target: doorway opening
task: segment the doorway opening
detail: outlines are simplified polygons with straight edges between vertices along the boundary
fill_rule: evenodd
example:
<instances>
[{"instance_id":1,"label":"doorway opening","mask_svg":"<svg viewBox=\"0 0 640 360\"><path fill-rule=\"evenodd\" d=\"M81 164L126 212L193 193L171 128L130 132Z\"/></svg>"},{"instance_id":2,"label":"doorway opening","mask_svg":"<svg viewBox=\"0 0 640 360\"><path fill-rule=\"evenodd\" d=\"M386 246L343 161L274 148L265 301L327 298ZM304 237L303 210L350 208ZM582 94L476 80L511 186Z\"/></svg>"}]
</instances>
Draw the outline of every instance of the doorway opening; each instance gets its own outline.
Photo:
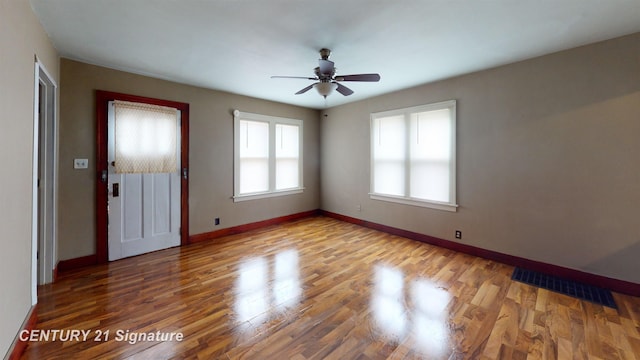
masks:
<instances>
[{"instance_id":1,"label":"doorway opening","mask_svg":"<svg viewBox=\"0 0 640 360\"><path fill-rule=\"evenodd\" d=\"M33 166L33 202L32 235L32 281L33 287L32 298L35 304L37 300L37 286L53 282L54 278L56 251L56 230L57 206L56 189L57 173L56 169L57 159L57 134L56 103L56 92L57 86L43 65L36 58L35 69L34 100L34 111Z\"/></svg>"}]
</instances>

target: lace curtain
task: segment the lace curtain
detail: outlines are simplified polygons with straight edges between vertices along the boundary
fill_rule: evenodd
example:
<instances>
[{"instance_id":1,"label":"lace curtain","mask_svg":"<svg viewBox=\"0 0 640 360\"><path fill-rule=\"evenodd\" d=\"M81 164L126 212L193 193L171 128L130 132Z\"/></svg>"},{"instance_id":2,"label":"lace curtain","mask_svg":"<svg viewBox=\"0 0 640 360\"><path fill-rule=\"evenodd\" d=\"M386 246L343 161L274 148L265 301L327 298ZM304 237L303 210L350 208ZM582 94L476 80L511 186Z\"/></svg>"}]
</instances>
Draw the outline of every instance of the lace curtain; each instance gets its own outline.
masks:
<instances>
[{"instance_id":1,"label":"lace curtain","mask_svg":"<svg viewBox=\"0 0 640 360\"><path fill-rule=\"evenodd\" d=\"M117 173L172 173L176 171L178 166L177 155L178 118L177 109L147 104L119 101L114 101L115 127L115 169Z\"/></svg>"}]
</instances>

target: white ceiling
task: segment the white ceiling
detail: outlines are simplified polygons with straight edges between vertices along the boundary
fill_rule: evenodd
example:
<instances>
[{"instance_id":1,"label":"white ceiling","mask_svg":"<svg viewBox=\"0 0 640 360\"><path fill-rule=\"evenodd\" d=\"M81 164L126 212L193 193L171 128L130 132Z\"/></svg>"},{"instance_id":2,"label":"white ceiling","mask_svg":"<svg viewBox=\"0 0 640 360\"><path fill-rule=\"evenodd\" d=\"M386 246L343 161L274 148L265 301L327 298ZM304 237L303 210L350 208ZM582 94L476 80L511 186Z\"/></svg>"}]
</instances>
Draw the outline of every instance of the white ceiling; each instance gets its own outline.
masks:
<instances>
[{"instance_id":1,"label":"white ceiling","mask_svg":"<svg viewBox=\"0 0 640 360\"><path fill-rule=\"evenodd\" d=\"M30 0L34 10L61 56L107 67L198 86L317 109L330 107L433 81L640 31L640 0L277 0ZM293 94L313 81L294 79L271 79L270 75L312 76L319 57L318 49L331 48L338 74L379 73L382 81L375 83L342 83L356 92L347 98L335 92L325 100L313 90L301 95Z\"/></svg>"}]
</instances>

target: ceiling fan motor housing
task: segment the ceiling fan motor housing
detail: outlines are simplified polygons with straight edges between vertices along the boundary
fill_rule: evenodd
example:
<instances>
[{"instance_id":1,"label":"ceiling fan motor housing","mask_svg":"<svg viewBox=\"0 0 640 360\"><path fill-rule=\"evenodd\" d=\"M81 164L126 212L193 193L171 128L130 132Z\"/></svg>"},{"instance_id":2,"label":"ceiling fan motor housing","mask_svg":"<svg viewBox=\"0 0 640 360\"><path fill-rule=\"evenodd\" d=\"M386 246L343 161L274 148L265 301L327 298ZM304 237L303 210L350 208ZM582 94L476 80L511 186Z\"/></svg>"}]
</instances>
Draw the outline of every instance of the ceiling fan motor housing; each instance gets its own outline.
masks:
<instances>
[{"instance_id":1,"label":"ceiling fan motor housing","mask_svg":"<svg viewBox=\"0 0 640 360\"><path fill-rule=\"evenodd\" d=\"M322 73L320 67L316 67L314 70L317 77L319 81L324 82L326 81L327 82L332 80L334 75L335 75L335 68L333 68L331 72L327 73Z\"/></svg>"}]
</instances>

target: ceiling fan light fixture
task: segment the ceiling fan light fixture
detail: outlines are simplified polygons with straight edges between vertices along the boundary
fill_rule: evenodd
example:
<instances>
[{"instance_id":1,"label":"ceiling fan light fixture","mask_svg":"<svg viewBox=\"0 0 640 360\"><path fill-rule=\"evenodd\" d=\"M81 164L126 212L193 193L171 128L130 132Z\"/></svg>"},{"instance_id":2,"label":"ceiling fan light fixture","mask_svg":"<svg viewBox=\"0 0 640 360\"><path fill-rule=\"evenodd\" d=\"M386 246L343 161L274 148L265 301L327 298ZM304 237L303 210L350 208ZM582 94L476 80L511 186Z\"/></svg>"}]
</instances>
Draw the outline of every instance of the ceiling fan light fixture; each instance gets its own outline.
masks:
<instances>
[{"instance_id":1,"label":"ceiling fan light fixture","mask_svg":"<svg viewBox=\"0 0 640 360\"><path fill-rule=\"evenodd\" d=\"M332 82L320 82L314 85L314 86L319 94L325 98L333 92L338 86L336 83Z\"/></svg>"}]
</instances>

